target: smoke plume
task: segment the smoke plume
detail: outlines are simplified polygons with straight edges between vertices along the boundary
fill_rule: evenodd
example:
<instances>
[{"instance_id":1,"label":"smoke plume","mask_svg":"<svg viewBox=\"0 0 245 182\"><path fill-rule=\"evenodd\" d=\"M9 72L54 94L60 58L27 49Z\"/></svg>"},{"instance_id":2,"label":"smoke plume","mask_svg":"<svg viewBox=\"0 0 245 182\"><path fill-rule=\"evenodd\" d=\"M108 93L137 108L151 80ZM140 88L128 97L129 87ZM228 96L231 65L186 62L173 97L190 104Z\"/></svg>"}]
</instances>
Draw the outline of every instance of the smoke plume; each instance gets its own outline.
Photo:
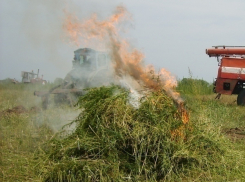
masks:
<instances>
[{"instance_id":1,"label":"smoke plume","mask_svg":"<svg viewBox=\"0 0 245 182\"><path fill-rule=\"evenodd\" d=\"M123 79L126 75L132 77L141 87L141 89L152 89L157 90L162 89L178 103L183 102L178 93L173 90L176 87L177 83L176 79L171 75L171 73L164 69L161 69L159 73L156 73L153 66L145 66L143 63L144 54L138 50L132 47L127 39L121 36L125 30L124 25L131 20L132 17L125 7L119 5L111 16L104 20L99 20L97 15L93 14L90 18L83 21L79 21L79 20L75 15L71 14L67 14L67 17L64 26L69 36L71 41L78 46L86 44L86 46L90 46L96 49L104 49L110 52L112 62L114 70L115 78ZM135 85L129 86L129 89Z\"/></svg>"}]
</instances>

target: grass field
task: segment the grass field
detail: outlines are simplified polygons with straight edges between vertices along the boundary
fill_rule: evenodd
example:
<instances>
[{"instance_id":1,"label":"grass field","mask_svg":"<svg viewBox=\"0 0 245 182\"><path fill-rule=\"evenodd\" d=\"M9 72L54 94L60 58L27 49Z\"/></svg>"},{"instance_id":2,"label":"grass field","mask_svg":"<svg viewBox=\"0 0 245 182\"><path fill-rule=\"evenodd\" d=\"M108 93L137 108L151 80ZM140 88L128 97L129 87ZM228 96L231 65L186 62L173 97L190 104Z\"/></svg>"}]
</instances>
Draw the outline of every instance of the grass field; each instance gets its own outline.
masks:
<instances>
[{"instance_id":1,"label":"grass field","mask_svg":"<svg viewBox=\"0 0 245 182\"><path fill-rule=\"evenodd\" d=\"M163 128L164 123L160 126L158 122L162 117L169 118L168 113L177 112L169 99L161 95L154 95L149 97L149 103L145 102L137 112L127 106L125 99L126 92L117 97L111 96L106 98L101 107L112 108L110 104L113 104L114 111L107 109L100 113L99 104L95 114L90 114L89 108L93 108L94 96L85 98L75 109L65 105L56 107L52 104L46 111L41 109L40 99L33 95L34 90L47 89L53 85L47 85L43 88L39 86L16 84L0 83L0 181L106 181L114 177L114 181L245 181L245 116L244 107L236 106L236 96L222 96L220 100L214 100L216 95L212 93L212 86L204 81L192 79L180 80L178 90L184 99L190 115L190 124L184 138L176 139L171 138L170 129L177 128L176 122L176 113ZM62 126L74 120L85 108L87 121L82 115L76 122L78 126L72 134L61 132ZM165 107L166 114L159 118L161 107ZM151 106L151 102L158 102L162 104ZM98 122L98 118L102 118L99 125L93 120ZM123 126L120 121L127 121ZM76 174L78 169L83 172ZM98 97L96 103L102 98ZM78 152L81 148L84 152ZM144 130L147 125L148 130ZM121 156L116 154L121 152ZM102 90L99 94L103 95ZM127 156L123 151L126 150Z\"/></svg>"}]
</instances>

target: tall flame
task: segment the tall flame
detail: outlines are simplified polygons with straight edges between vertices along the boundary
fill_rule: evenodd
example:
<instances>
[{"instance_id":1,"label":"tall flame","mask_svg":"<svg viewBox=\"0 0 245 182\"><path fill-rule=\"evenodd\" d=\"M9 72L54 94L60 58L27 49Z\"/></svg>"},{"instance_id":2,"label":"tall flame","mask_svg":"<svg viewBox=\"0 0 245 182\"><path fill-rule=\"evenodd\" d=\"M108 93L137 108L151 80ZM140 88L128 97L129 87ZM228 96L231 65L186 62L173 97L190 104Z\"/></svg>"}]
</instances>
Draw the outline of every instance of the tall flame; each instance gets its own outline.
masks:
<instances>
[{"instance_id":1,"label":"tall flame","mask_svg":"<svg viewBox=\"0 0 245 182\"><path fill-rule=\"evenodd\" d=\"M172 76L170 72L162 68L159 73L156 73L152 65L146 67L143 63L144 54L138 50L132 48L127 40L123 39L120 35L121 31L120 27L125 23L131 19L131 16L124 6L118 6L112 16L105 20L99 20L97 15L93 14L90 18L85 20L80 23L77 17L71 14L67 14L67 18L65 22L64 27L68 33L71 40L73 42L78 46L81 46L82 43L84 47L85 46L91 46L97 49L103 49L101 48L109 49L112 58L114 69L115 74L119 77L123 77L125 75L129 75L145 88L157 90L161 89L165 91L168 95L172 97L179 106L183 107L183 101L180 96L178 92L174 91L174 89L177 85L176 79ZM185 123L188 119L183 116L183 122Z\"/></svg>"}]
</instances>

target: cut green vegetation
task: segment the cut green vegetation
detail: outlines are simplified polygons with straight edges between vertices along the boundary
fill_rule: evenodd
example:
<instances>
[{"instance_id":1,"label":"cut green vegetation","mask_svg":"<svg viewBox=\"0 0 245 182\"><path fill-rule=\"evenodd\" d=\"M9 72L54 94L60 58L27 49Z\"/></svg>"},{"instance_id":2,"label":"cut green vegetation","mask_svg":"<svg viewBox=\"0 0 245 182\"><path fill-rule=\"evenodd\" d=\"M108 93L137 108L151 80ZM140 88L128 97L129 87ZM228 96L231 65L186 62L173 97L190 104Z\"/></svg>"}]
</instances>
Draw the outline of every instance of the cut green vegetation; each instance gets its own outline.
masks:
<instances>
[{"instance_id":1,"label":"cut green vegetation","mask_svg":"<svg viewBox=\"0 0 245 182\"><path fill-rule=\"evenodd\" d=\"M55 133L50 124L60 122L60 108L51 107L45 111L31 112L30 108L34 102L27 105L22 104L26 109L21 113L6 112L7 110L19 105L22 100L29 91L25 91L22 87L18 88L19 96L8 96L18 91L7 87L1 88L0 97L4 99L0 106L1 110L0 121L0 151L0 180L5 181L245 181L245 140L244 107L238 107L233 101L233 97L224 97L219 100L214 100L215 95L207 92L201 93L193 87L189 88L182 79L179 89L185 99L186 107L190 115L189 123L184 124L179 110L171 98L161 92L149 92L141 101L138 110L129 103L128 91L116 86L95 88L89 90L87 94L79 99L76 107L79 111L80 115L70 123L76 126L72 132L66 132L67 124L63 129ZM201 87L208 90L211 85L200 83ZM65 111L75 109L66 107ZM192 82L198 83L201 81L197 80ZM194 90L187 93L188 89Z\"/></svg>"}]
</instances>

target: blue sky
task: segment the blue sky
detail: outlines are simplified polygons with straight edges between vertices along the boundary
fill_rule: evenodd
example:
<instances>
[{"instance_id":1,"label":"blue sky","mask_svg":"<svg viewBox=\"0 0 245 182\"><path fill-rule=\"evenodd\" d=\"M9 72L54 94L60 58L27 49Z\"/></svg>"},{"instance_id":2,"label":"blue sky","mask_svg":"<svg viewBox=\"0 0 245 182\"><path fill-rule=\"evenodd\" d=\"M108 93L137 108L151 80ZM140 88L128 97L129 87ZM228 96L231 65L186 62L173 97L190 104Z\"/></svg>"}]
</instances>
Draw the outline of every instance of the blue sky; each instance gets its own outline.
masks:
<instances>
[{"instance_id":1,"label":"blue sky","mask_svg":"<svg viewBox=\"0 0 245 182\"><path fill-rule=\"evenodd\" d=\"M239 0L232 1L228 0L205 1L191 0L179 1L181 0L154 0L150 1L134 0L72 0L0 0L0 79L11 78L21 79L21 71L28 71L40 69L40 73L43 74L45 79L52 81L57 77L64 78L67 72L69 72L72 66L73 51L78 48L67 42L62 28L64 19L64 9L74 12L80 19L88 17L93 13L97 13L101 17L109 17L117 5L124 5L132 15L133 20L129 35L132 45L144 53L146 63L154 65L156 69L165 68L178 78L189 77L188 67L195 78L203 79L212 82L217 74L217 63L215 58L209 58L205 53L205 49L215 45L234 45L245 46L245 1Z\"/></svg>"}]
</instances>

